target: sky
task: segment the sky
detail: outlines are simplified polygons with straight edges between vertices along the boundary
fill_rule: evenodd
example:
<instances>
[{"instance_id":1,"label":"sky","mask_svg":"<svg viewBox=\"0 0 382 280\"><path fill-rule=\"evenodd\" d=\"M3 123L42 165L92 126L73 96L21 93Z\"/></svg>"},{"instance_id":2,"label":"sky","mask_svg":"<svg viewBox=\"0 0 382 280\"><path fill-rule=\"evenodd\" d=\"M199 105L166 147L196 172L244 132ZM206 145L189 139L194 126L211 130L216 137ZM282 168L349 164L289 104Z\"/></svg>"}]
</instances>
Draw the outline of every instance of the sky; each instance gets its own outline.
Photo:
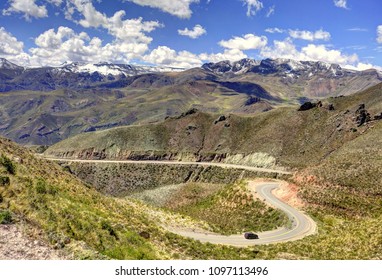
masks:
<instances>
[{"instance_id":1,"label":"sky","mask_svg":"<svg viewBox=\"0 0 382 280\"><path fill-rule=\"evenodd\" d=\"M190 0L0 0L0 56L22 66L57 66L70 62L82 62L95 63L102 62L168 66L185 68L196 67L208 62L216 62L224 60L236 61L246 57L254 59L275 58L288 58L298 60L312 60L339 64L344 67L361 70L372 68L382 70L382 1L377 0Z\"/></svg>"}]
</instances>

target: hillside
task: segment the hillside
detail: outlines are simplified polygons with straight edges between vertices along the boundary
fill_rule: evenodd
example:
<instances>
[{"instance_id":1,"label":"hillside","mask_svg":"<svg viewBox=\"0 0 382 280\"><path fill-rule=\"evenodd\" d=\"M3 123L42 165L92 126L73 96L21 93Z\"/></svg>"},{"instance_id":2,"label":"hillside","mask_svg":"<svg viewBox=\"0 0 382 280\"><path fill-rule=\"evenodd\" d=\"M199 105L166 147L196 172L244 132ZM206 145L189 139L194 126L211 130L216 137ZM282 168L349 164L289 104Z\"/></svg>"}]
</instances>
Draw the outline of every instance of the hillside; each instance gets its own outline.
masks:
<instances>
[{"instance_id":1,"label":"hillside","mask_svg":"<svg viewBox=\"0 0 382 280\"><path fill-rule=\"evenodd\" d=\"M8 241L13 236L25 235L36 248L42 250L40 255L33 256L39 259L49 256L53 258L57 255L62 255L66 258L77 259L246 259L255 258L259 252L250 247L241 249L218 245L205 244L170 233L163 229L161 225L172 226L179 226L187 228L209 228L208 224L200 220L196 220L148 206L138 201L124 198L116 198L100 194L90 185L84 183L64 170L60 166L48 161L36 158L28 150L0 137L0 235L6 230ZM28 244L12 258L30 258L33 245ZM25 242L19 238L0 247L0 256L11 256L6 252L14 252L14 248L7 249L17 240ZM256 207L265 211L267 207L261 202L257 200ZM243 196L243 191L237 192L232 190L233 195L232 199ZM278 213L271 209L272 217L277 220ZM225 203L232 203L231 198L223 197ZM269 228L271 222L267 221L262 223ZM36 245L46 243L48 247ZM47 255L46 250L54 251ZM20 232L13 232L17 227ZM240 217L240 212L236 214Z\"/></svg>"},{"instance_id":2,"label":"hillside","mask_svg":"<svg viewBox=\"0 0 382 280\"><path fill-rule=\"evenodd\" d=\"M89 159L155 159L221 161L236 163L243 163L263 167L278 166L290 168L302 168L317 164L338 149L345 143L350 142L365 134L378 130L378 126L372 127L380 121L373 119L382 112L382 97L381 93L382 83L363 92L346 97L330 98L322 102L323 106L304 111L298 111L296 106L282 107L249 117L233 114L220 115L216 114L209 114L195 110L191 110L177 117L167 118L164 122L146 125L121 127L108 130L81 134L63 141L50 147L45 154L49 156ZM365 104L366 111L370 116L370 121L359 126L356 119L360 116L359 104Z\"/></svg>"},{"instance_id":3,"label":"hillside","mask_svg":"<svg viewBox=\"0 0 382 280\"><path fill-rule=\"evenodd\" d=\"M169 116L176 116L194 107L206 113L231 114L250 114L267 111L284 105L298 105L306 100L353 94L381 82L381 73L375 70L357 71L342 69L339 65L317 62L267 59L260 61L246 59L231 63L226 61L186 70L174 69L145 68L129 65L104 64L84 65L76 63L60 67L32 68L25 69L3 59L0 68L0 134L16 142L26 145L50 145L80 133L133 124L146 124L160 121Z\"/></svg>"},{"instance_id":4,"label":"hillside","mask_svg":"<svg viewBox=\"0 0 382 280\"><path fill-rule=\"evenodd\" d=\"M47 152L51 155L88 158L118 157L147 158L190 158L191 152L196 152L194 159L209 159L199 151L215 151L206 149L207 144L202 145L200 133L207 132L205 139L213 139L220 137L225 146L219 146L231 152L263 153L274 157L276 165L298 169L290 180L292 188L303 202L305 211L311 215L318 224L318 234L299 241L256 247L259 252L257 256L262 258L311 259L381 259L381 219L382 215L381 190L382 183L381 156L382 145L380 138L382 127L381 115L382 109L382 84L356 94L345 97L331 98L323 102L323 106L297 112L297 108L280 108L251 117L245 117L233 115L215 123L221 116L197 112L190 112L176 118L171 118L160 124L153 125L119 128L77 136L51 147ZM99 150L92 148L103 141L97 139L111 140ZM234 129L237 124L236 131L225 138L222 129ZM141 141L149 135L162 141L157 142ZM208 154L210 159L221 160L222 156ZM198 208L198 205L186 208L189 214ZM132 146L136 151L123 153L122 148L127 149ZM163 154L163 148L172 147L171 153ZM334 110L329 110L328 103L333 104ZM114 150L106 148L114 142ZM253 163L259 163L256 157L252 157ZM225 141L228 137L232 137L232 142Z\"/></svg>"}]
</instances>

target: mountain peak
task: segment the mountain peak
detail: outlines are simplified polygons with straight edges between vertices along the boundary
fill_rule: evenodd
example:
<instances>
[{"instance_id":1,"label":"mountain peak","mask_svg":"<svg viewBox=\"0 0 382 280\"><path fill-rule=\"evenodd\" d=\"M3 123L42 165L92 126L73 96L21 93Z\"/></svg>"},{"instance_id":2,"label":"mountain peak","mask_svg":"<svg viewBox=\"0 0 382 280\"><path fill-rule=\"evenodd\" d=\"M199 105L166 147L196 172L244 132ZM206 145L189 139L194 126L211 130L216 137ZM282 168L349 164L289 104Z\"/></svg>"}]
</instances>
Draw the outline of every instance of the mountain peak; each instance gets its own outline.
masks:
<instances>
[{"instance_id":1,"label":"mountain peak","mask_svg":"<svg viewBox=\"0 0 382 280\"><path fill-rule=\"evenodd\" d=\"M4 58L0 58L0 69L18 70L23 69L23 67L17 65L11 62Z\"/></svg>"},{"instance_id":2,"label":"mountain peak","mask_svg":"<svg viewBox=\"0 0 382 280\"><path fill-rule=\"evenodd\" d=\"M291 77L298 77L302 75L306 75L311 76L318 73L324 74L328 76L340 76L349 71L341 68L341 66L337 64L333 64L319 61L299 61L291 59L281 58L274 59L268 58L259 61L247 58L235 62L225 61L214 63L207 63L202 66L203 69L219 74L224 74L228 73L237 75L251 72L265 75L272 74Z\"/></svg>"}]
</instances>

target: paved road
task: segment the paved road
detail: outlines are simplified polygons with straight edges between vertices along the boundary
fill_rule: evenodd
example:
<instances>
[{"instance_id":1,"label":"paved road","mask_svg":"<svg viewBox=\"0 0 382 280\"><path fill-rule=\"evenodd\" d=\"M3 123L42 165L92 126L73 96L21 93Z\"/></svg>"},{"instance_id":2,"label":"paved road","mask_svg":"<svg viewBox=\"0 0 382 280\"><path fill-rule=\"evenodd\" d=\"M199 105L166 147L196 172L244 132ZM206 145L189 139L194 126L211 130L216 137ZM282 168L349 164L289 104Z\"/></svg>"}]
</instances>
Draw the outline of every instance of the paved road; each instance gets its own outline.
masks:
<instances>
[{"instance_id":1,"label":"paved road","mask_svg":"<svg viewBox=\"0 0 382 280\"><path fill-rule=\"evenodd\" d=\"M281 201L272 194L273 190L279 187L280 182L263 182L265 183L258 184L256 188L248 187L251 191L266 200L266 202L283 211L289 218L291 222L290 228L283 227L275 230L262 232L257 232L259 239L252 240L248 240L243 237L243 234L226 236L212 233L198 232L184 230L180 230L175 228L166 228L171 232L198 240L202 242L207 242L215 244L221 244L241 247L250 246L258 244L267 244L291 241L301 239L316 232L316 224L310 217L288 205Z\"/></svg>"},{"instance_id":2,"label":"paved road","mask_svg":"<svg viewBox=\"0 0 382 280\"><path fill-rule=\"evenodd\" d=\"M281 201L271 193L273 190L279 187L280 182L264 182L254 187L248 184L248 189L259 197L263 198L266 202L274 207L279 209L286 213L290 221L290 228L283 227L275 230L262 232L257 232L259 239L253 240L248 240L244 238L243 234L226 236L208 232L199 232L191 230L184 230L176 228L166 228L167 230L180 235L198 240L202 242L207 242L215 244L221 244L241 247L250 246L258 244L269 244L297 240L303 238L316 232L316 224L310 217ZM168 161L142 161L120 160L88 160L72 159L46 158L46 159L55 161L78 162L105 163L123 163L146 164L186 165L216 166L224 168L228 168L284 174L292 174L282 170L277 170L230 164L205 162L190 162Z\"/></svg>"}]
</instances>

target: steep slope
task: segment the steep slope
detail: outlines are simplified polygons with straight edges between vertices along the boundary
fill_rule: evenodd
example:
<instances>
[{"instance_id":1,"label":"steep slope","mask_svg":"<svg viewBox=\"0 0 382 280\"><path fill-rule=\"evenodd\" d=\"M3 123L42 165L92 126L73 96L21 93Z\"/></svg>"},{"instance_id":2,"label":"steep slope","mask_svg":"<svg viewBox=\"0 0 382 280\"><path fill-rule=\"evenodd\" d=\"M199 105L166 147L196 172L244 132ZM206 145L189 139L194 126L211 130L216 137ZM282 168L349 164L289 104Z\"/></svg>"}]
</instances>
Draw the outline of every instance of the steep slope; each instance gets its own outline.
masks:
<instances>
[{"instance_id":1,"label":"steep slope","mask_svg":"<svg viewBox=\"0 0 382 280\"><path fill-rule=\"evenodd\" d=\"M37 158L27 150L7 140L0 138L0 236L6 229L8 241L13 231L9 231L22 224L28 236L33 240L33 244L40 244L41 240L46 244L50 244L50 248L40 248L44 250L56 250L59 254L62 250L67 257L77 259L226 259L254 259L260 252L251 248L238 249L220 245L205 244L170 233L162 228L162 224L169 226L177 226L200 229L209 227L205 222L193 220L182 215L165 212L130 199L120 199L102 195L54 163ZM14 251L6 249L13 243L4 243L0 249L0 254ZM259 200L256 205L257 209L268 209ZM223 198L228 203L233 203L234 196ZM277 219L278 213L269 209L273 213L272 217ZM20 258L32 258L26 254ZM46 258L38 254L35 258ZM51 253L51 257L55 258L55 254Z\"/></svg>"},{"instance_id":2,"label":"steep slope","mask_svg":"<svg viewBox=\"0 0 382 280\"><path fill-rule=\"evenodd\" d=\"M161 252L154 243L139 236L141 231L150 231L155 237L157 229L154 223L150 223L147 216L139 211L134 205L124 201L104 197L78 179L63 170L56 164L35 158L31 153L7 140L0 137L0 223L23 223L27 225L31 235L38 239L43 238L56 248L66 247L77 258L123 258L127 259L154 258L160 258ZM3 217L8 217L5 221Z\"/></svg>"},{"instance_id":3,"label":"steep slope","mask_svg":"<svg viewBox=\"0 0 382 280\"><path fill-rule=\"evenodd\" d=\"M372 119L381 112L382 97L381 93L382 83L364 92L347 97L331 98L323 102L324 106L305 111L297 111L297 107L284 107L250 117L231 114L222 115L208 114L194 110L189 111L177 117L169 118L162 123L116 128L109 130L83 134L68 139L50 147L45 153L50 156L82 158L135 159L168 159L232 161L243 159L246 155L249 162L252 154L254 164L260 155L264 155L269 158L273 165L278 165L294 168L305 167L319 162L338 149L345 143L371 131L370 127L379 120L364 123L359 128L356 119L360 103L364 103Z\"/></svg>"}]
</instances>

